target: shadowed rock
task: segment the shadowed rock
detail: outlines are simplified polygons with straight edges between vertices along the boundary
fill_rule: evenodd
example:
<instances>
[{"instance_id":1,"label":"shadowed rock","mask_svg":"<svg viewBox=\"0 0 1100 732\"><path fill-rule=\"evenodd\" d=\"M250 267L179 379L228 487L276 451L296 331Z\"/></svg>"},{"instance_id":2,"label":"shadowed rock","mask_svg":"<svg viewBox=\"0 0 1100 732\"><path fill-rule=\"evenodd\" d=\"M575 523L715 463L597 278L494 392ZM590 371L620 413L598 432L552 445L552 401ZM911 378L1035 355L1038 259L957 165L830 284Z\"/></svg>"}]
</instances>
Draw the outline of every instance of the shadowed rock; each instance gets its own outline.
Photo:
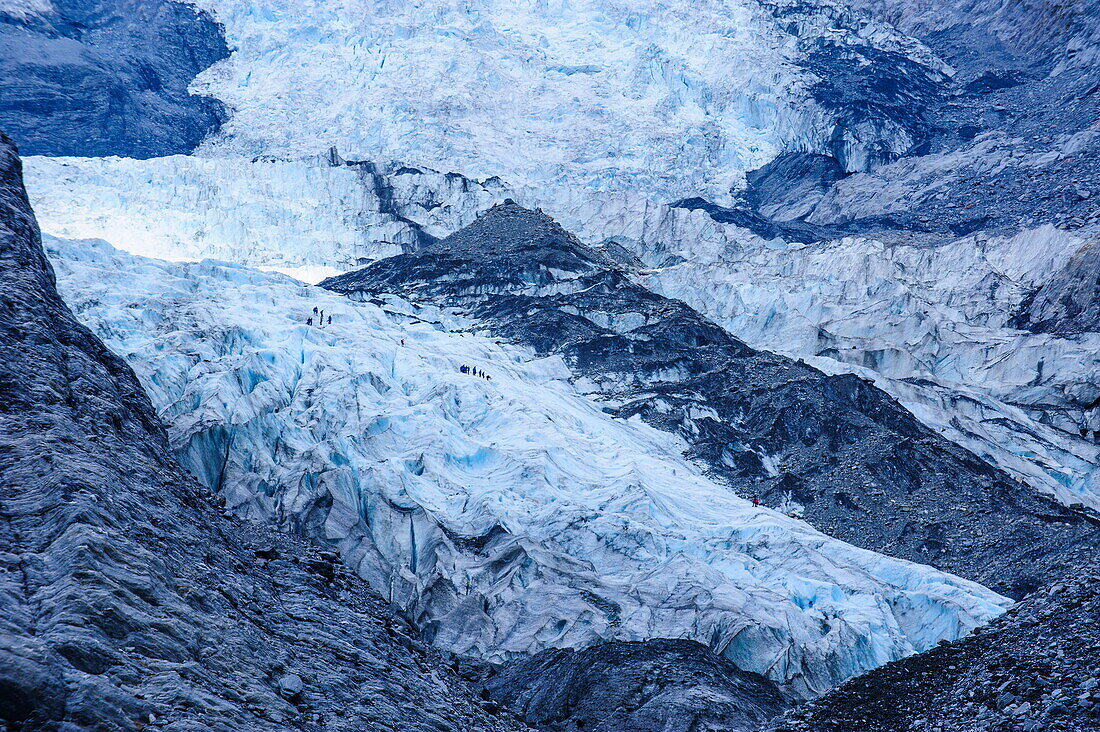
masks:
<instances>
[{"instance_id":1,"label":"shadowed rock","mask_svg":"<svg viewBox=\"0 0 1100 732\"><path fill-rule=\"evenodd\" d=\"M599 645L580 651L553 649L506 665L485 683L493 695L509 706L531 725L546 732L563 732L581 729L596 732L691 732L698 730L751 731L773 718L789 703L772 682L762 676L745 672L700 644L689 640L656 640L645 642L622 642Z\"/></svg>"},{"instance_id":2,"label":"shadowed rock","mask_svg":"<svg viewBox=\"0 0 1100 732\"><path fill-rule=\"evenodd\" d=\"M230 54L221 29L207 13L178 0L55 0L34 11L30 2L24 12L17 12L18 5L0 10L0 127L15 139L25 155L103 156L112 155L141 158L187 153L219 126L225 114L220 101L189 94L188 86L198 73Z\"/></svg>"}]
</instances>

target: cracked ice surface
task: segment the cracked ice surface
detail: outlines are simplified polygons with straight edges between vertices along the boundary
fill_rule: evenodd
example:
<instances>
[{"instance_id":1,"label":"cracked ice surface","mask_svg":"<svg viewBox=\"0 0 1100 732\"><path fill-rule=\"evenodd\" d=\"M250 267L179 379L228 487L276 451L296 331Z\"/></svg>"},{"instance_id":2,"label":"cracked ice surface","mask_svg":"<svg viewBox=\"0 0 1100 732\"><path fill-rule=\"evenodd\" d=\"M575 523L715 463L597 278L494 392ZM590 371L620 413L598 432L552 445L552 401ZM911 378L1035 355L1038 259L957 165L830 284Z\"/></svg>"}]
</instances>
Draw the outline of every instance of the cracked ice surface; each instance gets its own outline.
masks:
<instances>
[{"instance_id":1,"label":"cracked ice surface","mask_svg":"<svg viewBox=\"0 0 1100 732\"><path fill-rule=\"evenodd\" d=\"M131 363L169 427L181 460L237 512L328 540L380 592L399 606L445 649L497 660L550 647L582 647L604 639L693 638L708 644L738 664L812 695L870 668L964 633L1001 612L1009 602L983 587L941 572L849 546L771 510L755 509L680 457L681 443L638 422L616 421L573 390L561 361L534 359L529 352L465 331L460 316L411 306L395 297L383 305L357 303L283 277L216 262L170 263L123 254L102 243L47 240L63 295L84 322ZM323 330L302 323L315 305L335 317ZM491 382L457 373L464 362L491 372Z\"/></svg>"},{"instance_id":2,"label":"cracked ice surface","mask_svg":"<svg viewBox=\"0 0 1100 732\"><path fill-rule=\"evenodd\" d=\"M808 89L821 80L805 67L806 56L825 45L882 49L900 54L930 74L948 70L922 45L833 1L771 0L571 0L431 0L415 3L381 0L196 0L222 23L233 55L199 75L191 91L219 98L234 112L223 128L199 148L199 155L290 156L321 154L334 145L348 157L429 167L477 178L500 176L516 187L580 188L595 191L633 191L668 199L702 193L720 201L743 182L743 172L763 165L782 149L822 149L836 133L836 116L818 107ZM899 153L913 142L887 124L863 130L857 148L885 143ZM853 162L866 156L853 150Z\"/></svg>"},{"instance_id":3,"label":"cracked ice surface","mask_svg":"<svg viewBox=\"0 0 1100 732\"><path fill-rule=\"evenodd\" d=\"M1100 428L1100 334L1085 333L1068 337L1019 331L1005 325L1026 293L1059 269L1087 242L1089 237L1044 226L1012 236L976 235L938 246L891 244L868 238L850 238L807 246L763 241L739 229L698 222L697 236L673 238L666 233L692 226L693 217L674 216L645 233L654 259L673 255L688 260L647 274L646 283L663 294L684 300L756 348L805 357L827 372L859 371L871 376L925 423L1027 483L1063 500L1100 507L1100 450L1093 437Z\"/></svg>"},{"instance_id":4,"label":"cracked ice surface","mask_svg":"<svg viewBox=\"0 0 1100 732\"><path fill-rule=\"evenodd\" d=\"M699 190L703 181L722 196L743 171L756 167L775 155L777 136L767 127L795 80L786 58L792 50L755 2L618 2L603 0L528 2L485 0L458 3L343 0L203 0L199 3L223 23L234 55L200 75L192 90L219 98L234 110L229 122L201 150L202 154L294 155L323 153L332 144L351 156L452 170L473 177L504 176L514 183L548 184L581 181L595 189L687 190L680 171L695 171L689 189Z\"/></svg>"},{"instance_id":5,"label":"cracked ice surface","mask_svg":"<svg viewBox=\"0 0 1100 732\"><path fill-rule=\"evenodd\" d=\"M1100 508L1100 450L1093 436L1100 434L1100 341L1096 333L1067 337L1014 330L1004 325L1026 293L1057 271L1087 242L1088 232L1068 232L1044 225L1010 237L979 234L936 245L855 237L810 245L766 241L736 226L715 222L703 212L672 208L637 194L558 190L548 201L549 189L515 190L498 181L479 182L432 172L392 168L374 180L351 168L312 161L211 160L179 156L154 160L29 158L25 162L28 189L44 231L61 236L106 238L135 253L174 259L216 258L281 270L310 281L366 260L397 253L414 241L409 221L440 237L473 221L478 212L510 195L527 206L540 206L591 244L613 236L650 263L662 266L645 276L647 285L693 306L754 347L806 358L825 371L861 371L898 399L922 421L1025 482L1068 503L1081 502ZM388 213L377 191L388 194ZM845 181L854 190L859 174Z\"/></svg>"}]
</instances>

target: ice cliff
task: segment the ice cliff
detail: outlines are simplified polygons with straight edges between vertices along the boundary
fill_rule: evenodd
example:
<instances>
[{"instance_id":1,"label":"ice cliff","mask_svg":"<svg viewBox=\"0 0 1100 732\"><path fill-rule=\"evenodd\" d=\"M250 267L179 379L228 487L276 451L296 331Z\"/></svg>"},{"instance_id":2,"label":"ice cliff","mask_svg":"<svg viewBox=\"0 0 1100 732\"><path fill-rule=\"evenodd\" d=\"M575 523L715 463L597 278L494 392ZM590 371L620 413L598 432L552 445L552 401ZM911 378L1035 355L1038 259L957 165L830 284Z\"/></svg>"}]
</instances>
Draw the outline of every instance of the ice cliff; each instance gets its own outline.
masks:
<instances>
[{"instance_id":1,"label":"ice cliff","mask_svg":"<svg viewBox=\"0 0 1100 732\"><path fill-rule=\"evenodd\" d=\"M172 443L184 464L242 516L269 520L333 544L350 565L446 650L499 660L554 647L585 647L602 639L695 638L740 666L792 685L801 694L817 693L856 673L963 633L1004 609L1006 600L968 581L845 545L775 511L756 509L681 457L682 443L635 420L615 420L571 387L563 364L467 331L471 322L455 314L390 299L380 305L360 303L283 278L217 262L172 264L125 255L101 243L50 241L63 290L79 316L128 358L171 428ZM323 328L304 324L316 306L334 321ZM493 381L458 373L461 363L484 369Z\"/></svg>"},{"instance_id":2,"label":"ice cliff","mask_svg":"<svg viewBox=\"0 0 1100 732\"><path fill-rule=\"evenodd\" d=\"M318 155L334 145L354 157L451 170L473 178L500 176L515 185L640 192L665 197L706 193L724 199L746 171L768 161L782 145L835 150L851 171L906 152L921 136L920 128L881 104L859 114L817 88L831 74L881 68L895 71L894 86L921 88L947 71L923 45L833 2L633 2L586 1L430 3L276 0L259 4L234 0L204 0L198 4L224 24L233 55L202 74L192 89L224 101L235 112L221 132L203 145L204 155Z\"/></svg>"}]
</instances>

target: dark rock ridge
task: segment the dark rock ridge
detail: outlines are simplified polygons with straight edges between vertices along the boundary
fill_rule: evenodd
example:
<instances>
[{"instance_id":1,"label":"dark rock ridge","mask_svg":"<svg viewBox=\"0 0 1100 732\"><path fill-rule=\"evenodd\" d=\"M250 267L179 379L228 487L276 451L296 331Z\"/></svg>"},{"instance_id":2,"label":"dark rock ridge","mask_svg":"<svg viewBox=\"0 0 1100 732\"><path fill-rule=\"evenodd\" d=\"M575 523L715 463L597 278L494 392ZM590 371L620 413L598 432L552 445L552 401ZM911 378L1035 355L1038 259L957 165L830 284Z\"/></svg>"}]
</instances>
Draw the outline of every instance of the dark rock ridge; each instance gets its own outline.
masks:
<instances>
[{"instance_id":1,"label":"dark rock ridge","mask_svg":"<svg viewBox=\"0 0 1100 732\"><path fill-rule=\"evenodd\" d=\"M609 256L587 247L545 215L508 203L492 208L472 225L418 252L396 256L322 283L329 289L365 299L385 292L460 308L499 335L529 346L542 355L561 354L581 385L603 396L607 411L622 419L637 415L658 428L680 434L690 444L690 456L701 460L743 496L758 495L769 505L795 511L823 531L858 546L945 569L1017 598L1041 584L1044 578L1078 565L1097 551L1100 521L1090 512L1068 508L1024 486L926 428L889 396L853 375L827 376L803 363L751 349L683 304L642 288Z\"/></svg>"},{"instance_id":2,"label":"dark rock ridge","mask_svg":"<svg viewBox=\"0 0 1100 732\"><path fill-rule=\"evenodd\" d=\"M808 243L831 240L853 235L906 229L912 231L930 231L929 227L916 221L916 217L893 216L889 215L862 218L835 224L815 224L799 219L794 219L779 221L771 219L754 210L741 207L722 207L699 196L673 202L670 207L691 210L702 210L715 221L735 225L748 230L764 239L780 239L793 242ZM786 185L797 188L805 184L805 178L797 174L785 180ZM776 182L769 169L770 164L753 173L763 174ZM793 157L805 158L818 157L807 154L794 154ZM756 194L755 187L751 186L747 192L751 195ZM763 194L758 197L762 200L775 200L764 198Z\"/></svg>"},{"instance_id":3,"label":"dark rock ridge","mask_svg":"<svg viewBox=\"0 0 1100 732\"><path fill-rule=\"evenodd\" d=\"M851 0L852 9L836 18L835 27L859 28L858 13L866 13L925 44L955 71L949 76L907 58L858 44L838 43L828 37L803 40L803 66L822 80L810 88L811 96L836 124L828 144L821 150L793 149L748 178L749 188L733 210L707 203L706 210L718 220L743 226L762 236L806 242L857 234L915 233L932 242L964 236L975 231L1013 231L1045 221L1070 230L1100 223L1100 137L1090 131L1100 112L1100 3L1096 0L1056 3L1045 0L946 0L932 3L907 0ZM821 180L813 152L832 159L837 170L871 174L870 188L886 188L924 177L923 196L907 195L910 205L897 206L898 192L867 203L853 214L847 206L815 208L823 194L806 186ZM807 3L783 3L772 10L779 20L809 12ZM997 151L972 150L977 141L992 135L1003 142ZM914 158L913 164L894 168L889 162ZM853 165L853 150L867 160ZM959 155L947 165L939 155Z\"/></svg>"},{"instance_id":4,"label":"dark rock ridge","mask_svg":"<svg viewBox=\"0 0 1100 732\"><path fill-rule=\"evenodd\" d=\"M0 724L11 730L110 730L150 728L181 730L497 730L521 728L516 722L496 718L437 654L420 646L409 627L340 564L337 557L267 528L231 520L179 466L170 452L164 430L130 368L74 319L59 297L22 184L20 162L8 137L0 135Z\"/></svg>"},{"instance_id":5,"label":"dark rock ridge","mask_svg":"<svg viewBox=\"0 0 1100 732\"><path fill-rule=\"evenodd\" d=\"M492 695L521 715L529 725L545 732L572 732L579 729L603 732L694 732L698 730L752 731L775 718L789 703L768 678L741 670L699 643L686 640L654 640L645 642L618 642L594 646L580 651L552 649L506 665L485 682Z\"/></svg>"},{"instance_id":6,"label":"dark rock ridge","mask_svg":"<svg viewBox=\"0 0 1100 732\"><path fill-rule=\"evenodd\" d=\"M1065 335L1100 331L1100 240L1094 240L1083 246L1067 264L1038 289L1027 297L1012 320L1012 326L1037 332Z\"/></svg>"},{"instance_id":7,"label":"dark rock ridge","mask_svg":"<svg viewBox=\"0 0 1100 732\"><path fill-rule=\"evenodd\" d=\"M895 732L906 730L1053 732L1059 730L1078 732L1100 729L1100 566L1095 565L1030 596L1004 615L965 638L882 667L850 681L825 696L789 713L785 719L773 726L774 732Z\"/></svg>"},{"instance_id":8,"label":"dark rock ridge","mask_svg":"<svg viewBox=\"0 0 1100 732\"><path fill-rule=\"evenodd\" d=\"M102 156L113 155L141 158L190 153L204 137L218 128L225 114L222 105L215 100L188 94L188 86L198 73L229 54L221 28L206 13L178 0L54 0L43 14L18 14L0 9L0 126L7 131L26 155Z\"/></svg>"}]
</instances>

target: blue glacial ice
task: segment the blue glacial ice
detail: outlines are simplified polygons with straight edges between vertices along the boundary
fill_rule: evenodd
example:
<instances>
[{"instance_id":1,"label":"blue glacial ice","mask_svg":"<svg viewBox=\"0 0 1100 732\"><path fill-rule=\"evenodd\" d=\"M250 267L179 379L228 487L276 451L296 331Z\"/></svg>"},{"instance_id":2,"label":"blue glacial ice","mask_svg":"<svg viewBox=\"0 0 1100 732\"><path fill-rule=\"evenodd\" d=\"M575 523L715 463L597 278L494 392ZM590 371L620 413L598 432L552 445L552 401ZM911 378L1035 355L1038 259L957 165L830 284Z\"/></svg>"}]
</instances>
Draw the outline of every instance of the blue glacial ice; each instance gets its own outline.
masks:
<instances>
[{"instance_id":1,"label":"blue glacial ice","mask_svg":"<svg viewBox=\"0 0 1100 732\"><path fill-rule=\"evenodd\" d=\"M81 319L131 364L170 427L171 442L187 467L239 514L310 535L337 548L346 562L419 625L440 648L495 661L552 647L582 647L607 639L694 638L741 665L813 696L860 672L964 634L1002 612L1010 602L973 582L844 544L778 512L755 508L683 458L678 440L635 421L615 420L573 389L563 364L480 335L457 313L419 308L394 296L381 303L357 303L286 277L214 261L171 263L124 254L101 242L46 239L62 293ZM315 306L334 318L331 327L305 325ZM472 364L492 375L492 382L458 373L460 364Z\"/></svg>"}]
</instances>

